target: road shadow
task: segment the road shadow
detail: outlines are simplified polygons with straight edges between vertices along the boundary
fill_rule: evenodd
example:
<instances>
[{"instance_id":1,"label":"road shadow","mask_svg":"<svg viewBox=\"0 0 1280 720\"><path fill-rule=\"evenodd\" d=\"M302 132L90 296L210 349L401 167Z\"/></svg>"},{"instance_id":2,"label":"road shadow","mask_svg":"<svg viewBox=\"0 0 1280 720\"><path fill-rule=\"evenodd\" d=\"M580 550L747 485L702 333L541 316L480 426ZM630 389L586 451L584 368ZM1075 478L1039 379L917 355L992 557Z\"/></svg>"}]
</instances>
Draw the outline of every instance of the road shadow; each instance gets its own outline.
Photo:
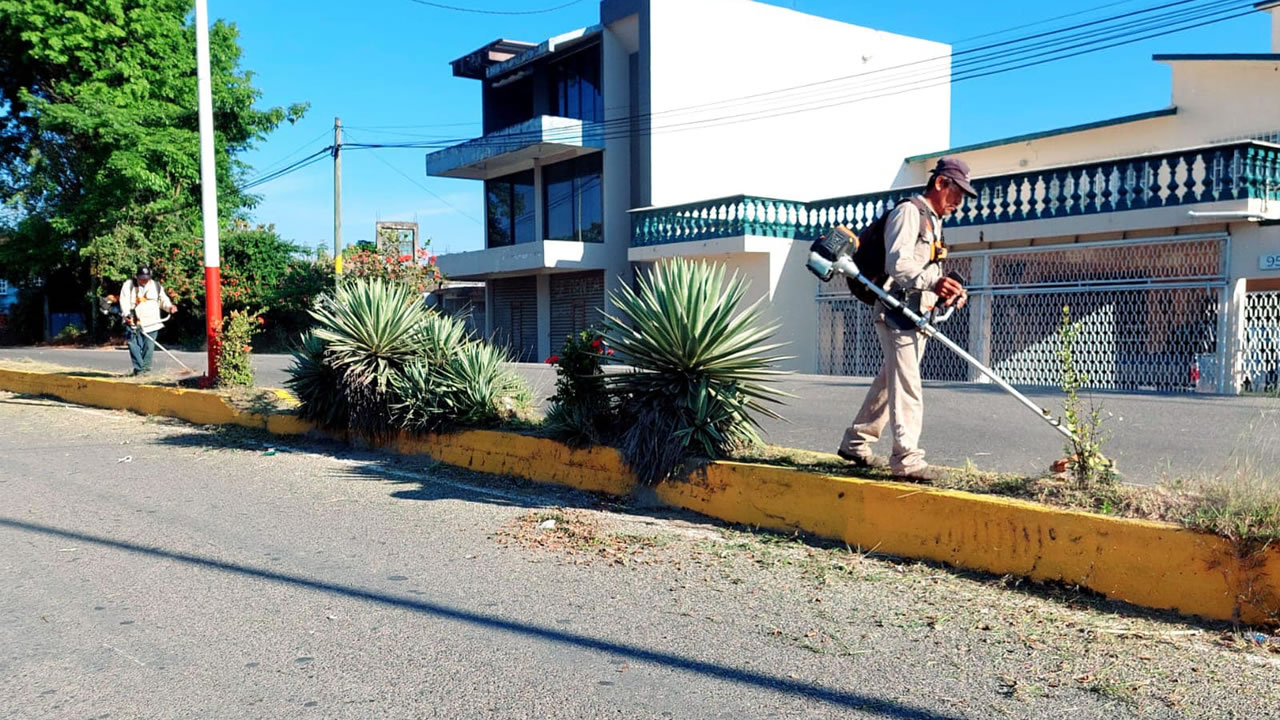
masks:
<instances>
[{"instance_id":1,"label":"road shadow","mask_svg":"<svg viewBox=\"0 0 1280 720\"><path fill-rule=\"evenodd\" d=\"M167 435L153 440L160 445L191 450L229 450L255 453L261 456L264 473L269 473L273 456L290 454L319 455L339 462L338 467L329 467L324 477L342 481L379 483L391 489L390 496L398 499L425 502L456 500L534 509L558 507L584 509L609 509L621 506L617 498L564 487L540 484L517 476L485 474L444 464L424 455L412 456L394 455L371 448L356 447L333 440L304 436L284 439L261 430L231 426L213 426L202 430L193 430Z\"/></svg>"},{"instance_id":2,"label":"road shadow","mask_svg":"<svg viewBox=\"0 0 1280 720\"><path fill-rule=\"evenodd\" d=\"M832 688L757 671L729 666L631 644L509 619L438 603L402 597L367 589L210 558L1 516L0 527L22 532L66 539L223 573L238 575L276 584L340 596L496 631L508 633L558 645L613 655L744 686L762 689L884 717L906 720L950 720L956 716L944 715L895 701L866 694Z\"/></svg>"},{"instance_id":3,"label":"road shadow","mask_svg":"<svg viewBox=\"0 0 1280 720\"><path fill-rule=\"evenodd\" d=\"M229 426L214 426L202 431L194 430L155 439L156 443L187 449L227 449L260 453L267 464L275 454L318 455L345 462L345 467L331 468L324 477L342 481L379 483L391 489L390 497L416 502L461 501L533 510L574 509L628 513L666 521L683 522L747 533L772 543L793 543L800 547L845 551L894 564L918 564L979 584L998 586L1008 592L1125 619L1136 619L1195 627L1208 632L1231 631L1231 623L1185 617L1169 611L1152 610L1107 597L1083 587L1065 582L1041 581L964 569L938 562L912 559L850 547L845 543L800 532L785 533L720 521L691 511L666 507L632 497L624 498L535 482L518 476L486 474L441 463L426 456L401 456L314 437L280 438L258 430ZM270 473L269 465L264 464L264 473Z\"/></svg>"}]
</instances>

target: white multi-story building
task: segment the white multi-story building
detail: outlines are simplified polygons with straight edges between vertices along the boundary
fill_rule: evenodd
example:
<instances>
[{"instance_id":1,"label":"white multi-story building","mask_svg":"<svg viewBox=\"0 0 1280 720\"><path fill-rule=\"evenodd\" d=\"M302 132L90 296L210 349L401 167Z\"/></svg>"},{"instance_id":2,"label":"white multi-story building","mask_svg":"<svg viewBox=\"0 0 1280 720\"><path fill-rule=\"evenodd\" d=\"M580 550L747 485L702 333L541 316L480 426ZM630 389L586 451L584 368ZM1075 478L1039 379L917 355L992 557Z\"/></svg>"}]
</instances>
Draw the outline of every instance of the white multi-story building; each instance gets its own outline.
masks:
<instances>
[{"instance_id":1,"label":"white multi-story building","mask_svg":"<svg viewBox=\"0 0 1280 720\"><path fill-rule=\"evenodd\" d=\"M804 88L774 95L771 90L833 79L817 68L846 68L845 76L910 63L948 69L950 52L944 45L864 29L744 0L605 0L600 25L535 46L499 41L455 63L455 73L485 81L486 137L427 157L429 174L486 179L490 227L486 250L441 259L447 274L489 283L489 329L537 358L590 318L613 283L627 282L635 267L676 256L721 259L748 276L780 321L797 371L863 375L875 373L880 359L868 311L837 285L822 287L802 267L810 240L837 222L861 229L896 200L917 191L939 155L958 155L970 163L980 195L946 223L953 268L969 279L972 301L944 329L1016 384L1053 385L1057 383L1056 331L1064 305L1085 328L1076 357L1097 388L1219 392L1276 388L1280 361L1280 3L1269 0L1256 7L1272 15L1271 53L1154 56L1173 74L1171 104L1145 113L959 148L948 148L949 89L944 85L846 105ZM600 74L591 78L592 100L561 101L565 64L598 52ZM977 380L976 374L941 347L931 347L922 366L928 379ZM733 37L733 53L719 46Z\"/></svg>"},{"instance_id":2,"label":"white multi-story building","mask_svg":"<svg viewBox=\"0 0 1280 720\"><path fill-rule=\"evenodd\" d=\"M745 103L742 97L795 85L798 78L862 72L922 61L946 74L949 69L949 46L859 27L746 0L606 0L600 4L600 23L536 44L499 40L453 62L454 75L483 82L483 137L428 155L427 174L485 181L487 227L485 249L440 258L441 269L452 279L487 282L487 331L527 360L542 359L560 346L566 335L593 323L609 292L632 279L632 256L632 210L740 193L745 187L768 196L815 197L884 187L899 171L902 157L947 145L949 128L949 89L945 84L911 97L884 98L853 114L846 106L790 114L790 99ZM797 292L782 277L799 275L802 243L774 239L723 244L715 252L751 278L754 293L770 293L775 317L787 320L799 366L811 369L817 364L813 289ZM857 137L877 137L873 145L855 142Z\"/></svg>"}]
</instances>

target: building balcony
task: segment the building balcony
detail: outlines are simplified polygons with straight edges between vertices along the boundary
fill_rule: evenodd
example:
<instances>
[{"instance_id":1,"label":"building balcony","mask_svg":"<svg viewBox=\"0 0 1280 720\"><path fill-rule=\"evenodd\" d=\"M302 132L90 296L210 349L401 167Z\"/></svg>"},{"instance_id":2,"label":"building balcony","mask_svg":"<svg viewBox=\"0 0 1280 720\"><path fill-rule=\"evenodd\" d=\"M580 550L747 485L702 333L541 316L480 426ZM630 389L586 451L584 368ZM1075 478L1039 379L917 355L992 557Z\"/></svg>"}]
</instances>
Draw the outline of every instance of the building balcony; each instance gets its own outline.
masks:
<instances>
[{"instance_id":1,"label":"building balcony","mask_svg":"<svg viewBox=\"0 0 1280 720\"><path fill-rule=\"evenodd\" d=\"M591 153L604 147L604 139L601 124L556 116L540 116L496 132L426 155L426 173L430 176L477 179L491 179L533 168L536 160L556 162Z\"/></svg>"},{"instance_id":2,"label":"building balcony","mask_svg":"<svg viewBox=\"0 0 1280 720\"><path fill-rule=\"evenodd\" d=\"M602 243L588 243L572 241L545 240L440 256L437 261L443 274L453 280L488 280L510 276L590 270L602 270L610 267L611 251Z\"/></svg>"},{"instance_id":3,"label":"building balcony","mask_svg":"<svg viewBox=\"0 0 1280 720\"><path fill-rule=\"evenodd\" d=\"M975 179L978 198L970 199L945 222L951 244L1079 234L1146 227L1165 227L1249 217L1280 219L1280 145L1251 141L1078 164ZM740 195L660 208L632 210L632 260L637 259L635 249L688 243L688 254L700 254L710 241L751 236L811 241L839 223L859 232L900 200L923 191L921 187L903 187L882 192L805 202ZM671 247L661 254L687 254Z\"/></svg>"}]
</instances>

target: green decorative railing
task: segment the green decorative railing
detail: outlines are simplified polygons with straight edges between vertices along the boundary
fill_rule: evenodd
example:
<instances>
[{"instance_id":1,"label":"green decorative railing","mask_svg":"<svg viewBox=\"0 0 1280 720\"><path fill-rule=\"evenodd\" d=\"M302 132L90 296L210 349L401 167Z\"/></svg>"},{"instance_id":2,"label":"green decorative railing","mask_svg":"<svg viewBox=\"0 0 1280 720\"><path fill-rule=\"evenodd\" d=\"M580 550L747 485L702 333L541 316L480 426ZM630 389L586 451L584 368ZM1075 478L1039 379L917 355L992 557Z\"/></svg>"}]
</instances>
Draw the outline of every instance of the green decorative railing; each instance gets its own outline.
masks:
<instances>
[{"instance_id":1,"label":"green decorative railing","mask_svg":"<svg viewBox=\"0 0 1280 720\"><path fill-rule=\"evenodd\" d=\"M805 221L806 205L802 202L739 195L632 213L632 246L642 246L750 235L769 237L794 238Z\"/></svg>"},{"instance_id":2,"label":"green decorative railing","mask_svg":"<svg viewBox=\"0 0 1280 720\"><path fill-rule=\"evenodd\" d=\"M974 180L978 197L969 200L946 221L947 227L960 227L1257 198L1280 201L1280 146L1251 141L1030 171ZM632 247L749 235L810 240L839 223L860 231L901 199L921 191L920 186L807 202L744 196L736 196L634 212L632 216Z\"/></svg>"}]
</instances>

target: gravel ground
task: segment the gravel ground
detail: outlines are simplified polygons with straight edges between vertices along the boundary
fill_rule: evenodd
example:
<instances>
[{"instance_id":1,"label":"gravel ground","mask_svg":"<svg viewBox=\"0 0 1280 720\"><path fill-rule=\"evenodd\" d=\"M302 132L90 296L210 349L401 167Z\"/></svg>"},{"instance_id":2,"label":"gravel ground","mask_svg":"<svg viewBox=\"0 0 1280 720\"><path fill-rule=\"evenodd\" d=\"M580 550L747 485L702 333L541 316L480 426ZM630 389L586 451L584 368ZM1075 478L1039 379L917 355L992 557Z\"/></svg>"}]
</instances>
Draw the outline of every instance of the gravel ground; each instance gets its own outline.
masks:
<instances>
[{"instance_id":1,"label":"gravel ground","mask_svg":"<svg viewBox=\"0 0 1280 720\"><path fill-rule=\"evenodd\" d=\"M327 444L272 445L275 439L238 429L215 429L0 394L0 650L0 716L11 718L233 717L864 718L1260 718L1280 716L1280 656L1229 626L1189 623L1074 592L903 561L619 504L599 497L453 470L419 459L393 459Z\"/></svg>"}]
</instances>

